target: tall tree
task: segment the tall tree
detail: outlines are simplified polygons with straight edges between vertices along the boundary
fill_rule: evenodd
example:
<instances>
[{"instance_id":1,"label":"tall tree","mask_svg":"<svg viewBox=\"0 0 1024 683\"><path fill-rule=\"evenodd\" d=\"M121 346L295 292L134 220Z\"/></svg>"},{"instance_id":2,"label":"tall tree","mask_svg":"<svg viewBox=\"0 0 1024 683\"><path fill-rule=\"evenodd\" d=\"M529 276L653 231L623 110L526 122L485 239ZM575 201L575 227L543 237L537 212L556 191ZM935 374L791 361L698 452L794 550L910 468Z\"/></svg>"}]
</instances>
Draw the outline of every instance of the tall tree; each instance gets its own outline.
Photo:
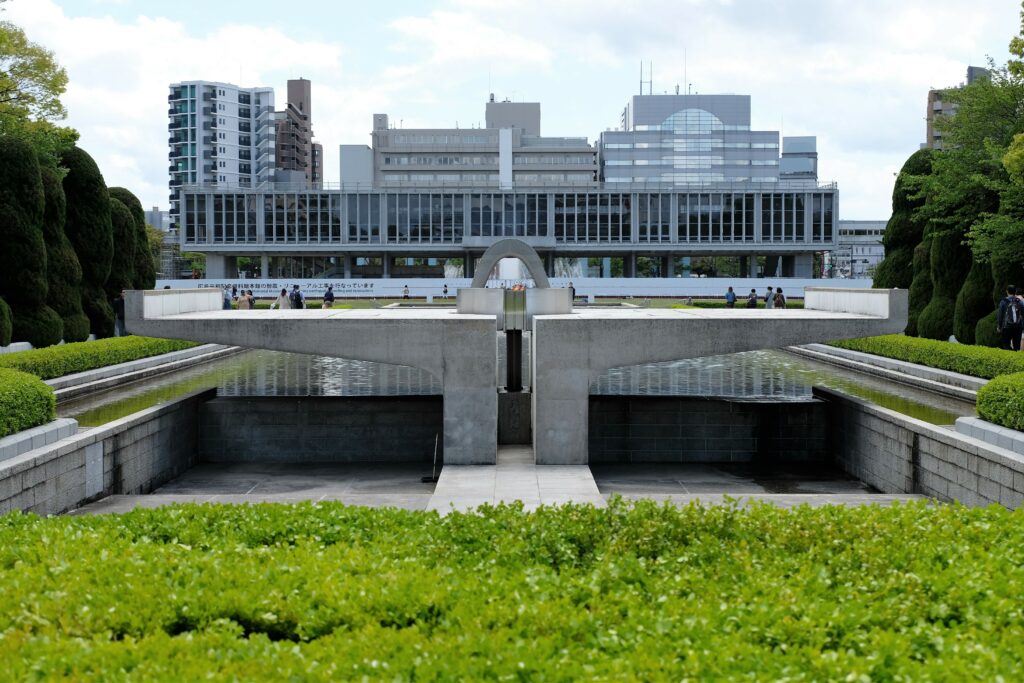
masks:
<instances>
[{"instance_id":1,"label":"tall tree","mask_svg":"<svg viewBox=\"0 0 1024 683\"><path fill-rule=\"evenodd\" d=\"M110 273L105 284L107 299L117 298L122 290L132 289L135 278L135 258L136 254L135 237L135 223L128 208L118 199L111 197L110 202L113 243L113 252Z\"/></svg>"},{"instance_id":2,"label":"tall tree","mask_svg":"<svg viewBox=\"0 0 1024 683\"><path fill-rule=\"evenodd\" d=\"M67 200L66 233L78 257L82 270L82 307L90 321L90 330L100 338L113 335L113 311L106 297L105 286L110 273L113 254L113 230L111 222L110 198L103 177L91 156L76 146L64 152L62 161L68 172L63 181L63 186Z\"/></svg>"},{"instance_id":3,"label":"tall tree","mask_svg":"<svg viewBox=\"0 0 1024 683\"><path fill-rule=\"evenodd\" d=\"M66 111L60 100L68 81L66 72L56 61L52 52L28 39L22 29L7 21L0 21L0 123L12 120L63 120L66 116Z\"/></svg>"},{"instance_id":4,"label":"tall tree","mask_svg":"<svg viewBox=\"0 0 1024 683\"><path fill-rule=\"evenodd\" d=\"M892 215L887 225L883 239L885 257L875 270L874 286L881 288L909 288L912 284L914 253L915 247L921 242L926 221L915 213L924 203L921 187L924 177L931 173L932 163L932 150L922 149L911 155L904 164L894 184L892 199Z\"/></svg>"},{"instance_id":5,"label":"tall tree","mask_svg":"<svg viewBox=\"0 0 1024 683\"><path fill-rule=\"evenodd\" d=\"M62 321L58 314L46 305L48 287L47 278L46 248L42 228L45 200L37 155L30 144L18 138L0 136L0 255L0 294L11 308L13 323L13 336L16 341L27 341L38 347L47 346L58 343L62 336Z\"/></svg>"},{"instance_id":6,"label":"tall tree","mask_svg":"<svg viewBox=\"0 0 1024 683\"><path fill-rule=\"evenodd\" d=\"M146 228L145 215L141 202L131 191L121 187L112 187L109 196L120 201L128 208L134 221L135 233L134 237L135 253L133 261L134 275L131 287L135 289L151 289L155 287L156 271L155 264L150 252L149 239Z\"/></svg>"},{"instance_id":7,"label":"tall tree","mask_svg":"<svg viewBox=\"0 0 1024 683\"><path fill-rule=\"evenodd\" d=\"M43 223L43 233L47 249L48 303L63 319L63 339L67 342L85 341L89 333L89 320L82 309L81 298L82 271L76 254L65 233L66 211L66 200L62 184L63 172L51 164L43 163L40 168L45 200Z\"/></svg>"}]
</instances>

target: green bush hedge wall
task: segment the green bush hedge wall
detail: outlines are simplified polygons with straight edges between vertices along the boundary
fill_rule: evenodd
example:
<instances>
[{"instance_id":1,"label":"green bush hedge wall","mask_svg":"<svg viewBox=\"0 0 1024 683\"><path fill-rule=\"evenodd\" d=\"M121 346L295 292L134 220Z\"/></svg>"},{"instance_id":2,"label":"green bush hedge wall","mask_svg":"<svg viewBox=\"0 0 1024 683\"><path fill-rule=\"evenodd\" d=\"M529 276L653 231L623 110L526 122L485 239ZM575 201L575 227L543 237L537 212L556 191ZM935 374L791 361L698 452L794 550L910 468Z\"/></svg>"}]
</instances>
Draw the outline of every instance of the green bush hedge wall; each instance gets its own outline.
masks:
<instances>
[{"instance_id":1,"label":"green bush hedge wall","mask_svg":"<svg viewBox=\"0 0 1024 683\"><path fill-rule=\"evenodd\" d=\"M69 344L50 348L0 355L0 367L11 368L30 373L44 379L50 379L74 373L193 347L197 345L193 342L132 336Z\"/></svg>"},{"instance_id":2,"label":"green bush hedge wall","mask_svg":"<svg viewBox=\"0 0 1024 683\"><path fill-rule=\"evenodd\" d=\"M82 271L77 256L64 231L66 216L66 200L63 189L61 173L54 167L43 163L40 170L44 190L45 204L43 220L43 232L47 247L48 305L61 316L63 324L63 341L68 342L84 341L89 336L89 320L82 309L81 298Z\"/></svg>"},{"instance_id":3,"label":"green bush hedge wall","mask_svg":"<svg viewBox=\"0 0 1024 683\"><path fill-rule=\"evenodd\" d=\"M956 230L949 230L931 235L930 270L932 285L932 297L928 304L921 312L917 320L917 330L918 336L939 340L948 340L953 334L953 326L956 298L970 269L972 261L970 249L964 242L964 235Z\"/></svg>"},{"instance_id":4,"label":"green bush hedge wall","mask_svg":"<svg viewBox=\"0 0 1024 683\"><path fill-rule=\"evenodd\" d=\"M914 248L913 253L912 280L908 294L908 323L904 333L911 336L918 336L918 319L921 312L932 298L932 284L929 265L931 244L931 237L925 237L923 241Z\"/></svg>"},{"instance_id":5,"label":"green bush hedge wall","mask_svg":"<svg viewBox=\"0 0 1024 683\"><path fill-rule=\"evenodd\" d=\"M930 174L932 165L932 150L924 149L913 153L904 164L894 184L892 199L893 213L887 225L883 239L885 250L885 256L875 271L874 286L881 288L910 288L912 279L911 265L914 257L914 249L921 241L925 225L916 215L914 211L922 205L923 200L917 197L912 177Z\"/></svg>"},{"instance_id":6,"label":"green bush hedge wall","mask_svg":"<svg viewBox=\"0 0 1024 683\"><path fill-rule=\"evenodd\" d=\"M103 338L113 334L113 311L106 297L104 286L110 273L113 250L110 198L103 177L91 156L80 148L74 147L62 154L62 164L69 170L63 180L67 209L65 231L78 257L82 271L82 307L90 322L90 331Z\"/></svg>"},{"instance_id":7,"label":"green bush hedge wall","mask_svg":"<svg viewBox=\"0 0 1024 683\"><path fill-rule=\"evenodd\" d=\"M135 224L130 212L126 206L117 199L112 197L110 202L114 249L111 264L111 269L105 285L106 296L108 300L118 297L121 291L133 289L135 278L135 270L136 248L135 244L136 234Z\"/></svg>"},{"instance_id":8,"label":"green bush hedge wall","mask_svg":"<svg viewBox=\"0 0 1024 683\"><path fill-rule=\"evenodd\" d=\"M1024 372L1024 353L898 335L879 336L831 342L833 346L872 354L987 379L1010 373Z\"/></svg>"},{"instance_id":9,"label":"green bush hedge wall","mask_svg":"<svg viewBox=\"0 0 1024 683\"><path fill-rule=\"evenodd\" d=\"M121 187L113 187L108 190L111 197L121 202L130 210L135 226L135 240L136 254L134 260L134 279L132 285L132 289L151 289L155 288L156 272L152 256L149 250L148 237L146 230L145 212L139 199L128 189Z\"/></svg>"},{"instance_id":10,"label":"green bush hedge wall","mask_svg":"<svg viewBox=\"0 0 1024 683\"><path fill-rule=\"evenodd\" d=\"M56 402L53 390L40 379L30 374L12 369L0 368L0 438L52 421L56 416Z\"/></svg>"},{"instance_id":11,"label":"green bush hedge wall","mask_svg":"<svg viewBox=\"0 0 1024 683\"><path fill-rule=\"evenodd\" d=\"M976 344L976 328L979 320L992 312L991 300L992 278L991 264L986 262L974 261L966 279L957 296L954 312L953 332L958 342L965 344Z\"/></svg>"},{"instance_id":12,"label":"green bush hedge wall","mask_svg":"<svg viewBox=\"0 0 1024 683\"><path fill-rule=\"evenodd\" d=\"M1024 430L1024 371L1020 373L1005 375L994 378L979 390L977 400L977 412L982 419L1009 428L1017 430Z\"/></svg>"}]
</instances>

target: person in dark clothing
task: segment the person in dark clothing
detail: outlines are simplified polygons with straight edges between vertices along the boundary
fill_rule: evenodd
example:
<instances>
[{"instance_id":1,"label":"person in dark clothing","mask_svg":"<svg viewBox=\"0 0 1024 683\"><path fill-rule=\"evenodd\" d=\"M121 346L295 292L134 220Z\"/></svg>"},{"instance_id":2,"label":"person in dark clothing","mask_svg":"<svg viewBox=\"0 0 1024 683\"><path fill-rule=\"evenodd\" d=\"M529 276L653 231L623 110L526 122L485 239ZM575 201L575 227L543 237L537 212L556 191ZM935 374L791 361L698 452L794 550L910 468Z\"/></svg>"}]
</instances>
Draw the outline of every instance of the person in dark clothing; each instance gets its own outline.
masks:
<instances>
[{"instance_id":1,"label":"person in dark clothing","mask_svg":"<svg viewBox=\"0 0 1024 683\"><path fill-rule=\"evenodd\" d=\"M746 307L749 308L757 308L758 296L755 289L751 289L750 293L747 298Z\"/></svg>"},{"instance_id":2,"label":"person in dark clothing","mask_svg":"<svg viewBox=\"0 0 1024 683\"><path fill-rule=\"evenodd\" d=\"M119 337L126 336L125 319L125 292L123 289L119 296L113 300L113 304L115 328L115 336Z\"/></svg>"},{"instance_id":3,"label":"person in dark clothing","mask_svg":"<svg viewBox=\"0 0 1024 683\"><path fill-rule=\"evenodd\" d=\"M1006 287L1006 295L999 303L997 319L997 330L1001 337L1001 344L1002 348L1014 351L1020 351L1022 333L1024 329L1024 303L1018 295L1018 288L1011 285Z\"/></svg>"},{"instance_id":4,"label":"person in dark clothing","mask_svg":"<svg viewBox=\"0 0 1024 683\"><path fill-rule=\"evenodd\" d=\"M725 298L727 308L734 308L736 300L736 296L733 287L729 286Z\"/></svg>"},{"instance_id":5,"label":"person in dark clothing","mask_svg":"<svg viewBox=\"0 0 1024 683\"><path fill-rule=\"evenodd\" d=\"M333 286L328 286L327 290L324 295L323 300L322 309L328 309L332 308L335 300L335 296L333 290Z\"/></svg>"}]
</instances>

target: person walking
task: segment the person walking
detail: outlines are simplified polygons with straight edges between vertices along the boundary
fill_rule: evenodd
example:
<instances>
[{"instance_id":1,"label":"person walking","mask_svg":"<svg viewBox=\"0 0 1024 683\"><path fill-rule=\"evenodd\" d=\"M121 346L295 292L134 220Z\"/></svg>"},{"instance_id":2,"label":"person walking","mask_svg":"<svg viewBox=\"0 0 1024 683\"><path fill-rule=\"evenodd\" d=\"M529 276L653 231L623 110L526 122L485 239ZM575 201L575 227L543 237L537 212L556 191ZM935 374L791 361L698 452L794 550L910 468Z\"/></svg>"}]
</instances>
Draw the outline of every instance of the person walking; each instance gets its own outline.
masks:
<instances>
[{"instance_id":1,"label":"person walking","mask_svg":"<svg viewBox=\"0 0 1024 683\"><path fill-rule=\"evenodd\" d=\"M756 289L752 288L748 296L746 304L746 308L751 309L757 309L758 297Z\"/></svg>"},{"instance_id":2,"label":"person walking","mask_svg":"<svg viewBox=\"0 0 1024 683\"><path fill-rule=\"evenodd\" d=\"M254 298L252 295L251 290L243 290L239 296L237 302L237 310L252 310L254 307Z\"/></svg>"},{"instance_id":3,"label":"person walking","mask_svg":"<svg viewBox=\"0 0 1024 683\"><path fill-rule=\"evenodd\" d=\"M271 305L271 310L277 308L283 310L290 309L290 303L287 290L283 288L275 301Z\"/></svg>"},{"instance_id":4,"label":"person walking","mask_svg":"<svg viewBox=\"0 0 1024 683\"><path fill-rule=\"evenodd\" d=\"M125 290L122 290L119 296L114 299L113 304L115 328L115 336L118 337L126 336L125 319Z\"/></svg>"},{"instance_id":5,"label":"person walking","mask_svg":"<svg viewBox=\"0 0 1024 683\"><path fill-rule=\"evenodd\" d=\"M733 287L729 286L726 293L725 298L727 308L735 308L736 296Z\"/></svg>"},{"instance_id":6,"label":"person walking","mask_svg":"<svg viewBox=\"0 0 1024 683\"><path fill-rule=\"evenodd\" d=\"M226 284L223 288L223 310L232 310L232 296L231 291Z\"/></svg>"},{"instance_id":7,"label":"person walking","mask_svg":"<svg viewBox=\"0 0 1024 683\"><path fill-rule=\"evenodd\" d=\"M1019 289L1011 285L1006 287L1006 296L1000 300L997 318L997 331L1001 337L1001 348L1013 351L1020 351L1022 333L1024 329L1024 303L1018 295Z\"/></svg>"},{"instance_id":8,"label":"person walking","mask_svg":"<svg viewBox=\"0 0 1024 683\"><path fill-rule=\"evenodd\" d=\"M442 293L442 298L446 300L448 299L448 288L447 283L443 284Z\"/></svg>"},{"instance_id":9,"label":"person walking","mask_svg":"<svg viewBox=\"0 0 1024 683\"><path fill-rule=\"evenodd\" d=\"M774 306L774 299L773 288L769 286L766 293L764 300L766 309L772 309Z\"/></svg>"},{"instance_id":10,"label":"person walking","mask_svg":"<svg viewBox=\"0 0 1024 683\"><path fill-rule=\"evenodd\" d=\"M408 285L403 286L402 296L403 294L403 299L409 299L410 297L410 291Z\"/></svg>"},{"instance_id":11,"label":"person walking","mask_svg":"<svg viewBox=\"0 0 1024 683\"><path fill-rule=\"evenodd\" d=\"M295 284L293 287L289 297L290 308L295 309L301 309L305 308L305 303L304 298L299 288L299 285Z\"/></svg>"},{"instance_id":12,"label":"person walking","mask_svg":"<svg viewBox=\"0 0 1024 683\"><path fill-rule=\"evenodd\" d=\"M777 288L775 294L773 298L773 308L780 309L786 309L786 301L785 297L781 288Z\"/></svg>"},{"instance_id":13,"label":"person walking","mask_svg":"<svg viewBox=\"0 0 1024 683\"><path fill-rule=\"evenodd\" d=\"M325 293L323 298L322 309L330 309L333 307L335 300L335 296L333 290L333 286L329 285Z\"/></svg>"}]
</instances>

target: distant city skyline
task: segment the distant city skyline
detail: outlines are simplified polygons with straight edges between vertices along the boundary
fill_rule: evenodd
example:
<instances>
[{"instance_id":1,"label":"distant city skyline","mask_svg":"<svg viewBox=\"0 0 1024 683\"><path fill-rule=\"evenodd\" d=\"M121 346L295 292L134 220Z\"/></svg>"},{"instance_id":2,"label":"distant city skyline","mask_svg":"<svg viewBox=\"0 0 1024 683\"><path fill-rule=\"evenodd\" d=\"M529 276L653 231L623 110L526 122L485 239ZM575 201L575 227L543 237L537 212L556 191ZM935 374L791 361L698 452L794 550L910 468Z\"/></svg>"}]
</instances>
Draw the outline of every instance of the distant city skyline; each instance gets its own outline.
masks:
<instances>
[{"instance_id":1,"label":"distant city skyline","mask_svg":"<svg viewBox=\"0 0 1024 683\"><path fill-rule=\"evenodd\" d=\"M282 103L288 78L310 78L317 101L315 133L324 150L324 182L338 182L338 144L369 144L373 113L387 113L398 127L482 127L487 96L541 102L544 135L598 137L602 131L617 127L625 102L640 90L640 63L653 63L653 92L738 93L752 96L752 125L791 136L817 135L820 180L839 182L841 219L884 219L889 217L893 175L924 140L927 90L962 83L968 65L986 65L986 54L1004 63L1007 43L1019 28L1019 4L982 0L965 9L961 2L846 3L785 1L768 6L752 2L657 0L626 5L605 0L556 2L481 0L353 6L307 3L300 12L282 12L279 4L257 0L238 8L198 2L165 3L136 0L11 0L0 15L25 29L30 39L50 48L69 73L67 124L81 131L81 145L96 158L108 184L131 187L146 206L167 209L167 86L173 82L199 79L273 88Z\"/></svg>"}]
</instances>

